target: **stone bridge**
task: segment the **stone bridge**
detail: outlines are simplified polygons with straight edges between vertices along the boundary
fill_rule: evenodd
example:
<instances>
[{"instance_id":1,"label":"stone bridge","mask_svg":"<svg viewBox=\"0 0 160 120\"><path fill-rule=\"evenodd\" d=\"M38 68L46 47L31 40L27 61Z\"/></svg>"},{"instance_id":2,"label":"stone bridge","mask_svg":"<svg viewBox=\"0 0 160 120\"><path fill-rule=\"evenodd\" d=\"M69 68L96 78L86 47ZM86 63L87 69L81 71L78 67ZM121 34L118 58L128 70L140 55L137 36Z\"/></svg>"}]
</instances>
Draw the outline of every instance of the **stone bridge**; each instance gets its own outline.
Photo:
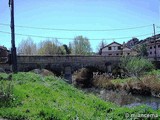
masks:
<instances>
[{"instance_id":1,"label":"stone bridge","mask_svg":"<svg viewBox=\"0 0 160 120\"><path fill-rule=\"evenodd\" d=\"M28 71L32 69L39 68L44 68L49 69L53 71L62 72L66 74L72 73L77 70L84 67L94 67L100 70L105 71L109 71L109 73L111 69L111 65L117 64L120 60L120 57L116 56L101 56L97 55L91 56L71 55L62 55L47 56L33 55L19 55L21 56L17 56L17 60L18 68L19 71Z\"/></svg>"},{"instance_id":2,"label":"stone bridge","mask_svg":"<svg viewBox=\"0 0 160 120\"><path fill-rule=\"evenodd\" d=\"M113 65L118 64L120 61L121 56L111 56L93 55L89 56L79 55L42 55L20 55L18 56L17 57L18 70L21 71L27 71L31 69L34 69L38 67L41 68L45 68L61 72L66 72L67 70L65 69L71 69L72 74L74 71L84 67L95 67L99 69L99 70L106 71L110 72L111 71L111 67L113 67ZM149 60L154 61L154 58L148 58ZM160 61L160 57L158 57L157 60Z\"/></svg>"},{"instance_id":3,"label":"stone bridge","mask_svg":"<svg viewBox=\"0 0 160 120\"><path fill-rule=\"evenodd\" d=\"M98 70L106 72L111 72L112 69L114 65L117 65L120 61L121 56L108 56L94 55L90 56L76 55L38 55L18 55L17 57L17 61L18 71L29 71L38 68L43 68L47 69L51 71L57 75L65 75L66 80L67 79L70 79L72 73L80 68L89 67L94 69L95 68ZM156 59L159 61L157 62L160 69L160 57ZM4 65L0 65L0 67L7 67L5 63ZM154 58L148 58L149 60L154 61ZM10 70L10 66L8 64L8 66Z\"/></svg>"},{"instance_id":4,"label":"stone bridge","mask_svg":"<svg viewBox=\"0 0 160 120\"><path fill-rule=\"evenodd\" d=\"M68 71L65 69L70 69L72 74L74 71L84 67L94 67L100 69L98 70L106 71L110 72L112 67L116 64L120 62L120 56L111 56L93 55L88 56L80 55L18 55L17 58L18 71L28 71L37 68L44 68L60 72L64 72ZM150 60L154 62L155 59L153 58L147 58ZM160 57L157 57L158 64L160 61ZM3 66L5 65L0 65Z\"/></svg>"},{"instance_id":5,"label":"stone bridge","mask_svg":"<svg viewBox=\"0 0 160 120\"><path fill-rule=\"evenodd\" d=\"M120 61L120 57L112 57L93 55L95 56L90 56L72 55L65 55L47 56L31 55L33 56L23 55L19 55L21 56L17 56L17 59L18 71L29 71L33 69L39 68L43 68L47 69L51 71L57 75L64 75L64 79L65 78L71 81L71 76L73 72L81 68L88 67L98 70L107 72L111 72L112 66Z\"/></svg>"}]
</instances>

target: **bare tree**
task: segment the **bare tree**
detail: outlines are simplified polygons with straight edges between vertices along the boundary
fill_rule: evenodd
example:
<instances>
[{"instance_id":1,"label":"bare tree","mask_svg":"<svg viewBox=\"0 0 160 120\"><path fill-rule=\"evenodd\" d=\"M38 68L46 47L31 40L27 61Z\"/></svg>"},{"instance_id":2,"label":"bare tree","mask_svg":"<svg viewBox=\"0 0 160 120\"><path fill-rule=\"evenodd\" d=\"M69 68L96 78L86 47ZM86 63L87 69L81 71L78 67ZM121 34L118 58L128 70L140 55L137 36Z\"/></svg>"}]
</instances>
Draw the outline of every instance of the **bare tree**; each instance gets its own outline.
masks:
<instances>
[{"instance_id":1,"label":"bare tree","mask_svg":"<svg viewBox=\"0 0 160 120\"><path fill-rule=\"evenodd\" d=\"M37 54L37 47L35 43L33 41L31 37L26 38L28 39L24 39L19 43L18 48L17 50L18 54L30 55Z\"/></svg>"},{"instance_id":2,"label":"bare tree","mask_svg":"<svg viewBox=\"0 0 160 120\"><path fill-rule=\"evenodd\" d=\"M97 49L98 54L102 55L101 54L102 51L100 50L107 45L106 41L103 40L98 44Z\"/></svg>"}]
</instances>

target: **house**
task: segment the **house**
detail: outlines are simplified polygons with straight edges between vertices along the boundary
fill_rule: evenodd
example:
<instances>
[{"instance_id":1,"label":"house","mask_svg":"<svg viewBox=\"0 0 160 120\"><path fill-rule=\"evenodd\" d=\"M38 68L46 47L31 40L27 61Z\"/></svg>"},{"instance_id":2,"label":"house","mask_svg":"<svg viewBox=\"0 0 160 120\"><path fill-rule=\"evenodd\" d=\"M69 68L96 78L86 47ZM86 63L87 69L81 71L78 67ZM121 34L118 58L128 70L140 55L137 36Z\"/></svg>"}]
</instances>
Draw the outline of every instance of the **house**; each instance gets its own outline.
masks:
<instances>
[{"instance_id":1,"label":"house","mask_svg":"<svg viewBox=\"0 0 160 120\"><path fill-rule=\"evenodd\" d=\"M148 57L156 57L154 56L159 57L160 57L160 38L159 38L154 41L153 39L151 40L147 43L147 47ZM156 56L155 54L156 52ZM155 48L156 48L156 49L155 50Z\"/></svg>"},{"instance_id":2,"label":"house","mask_svg":"<svg viewBox=\"0 0 160 120\"><path fill-rule=\"evenodd\" d=\"M100 52L101 50L101 55L112 56L121 56L123 54L122 49L123 46L120 44L116 42L113 42L107 45L102 48L101 48Z\"/></svg>"},{"instance_id":3,"label":"house","mask_svg":"<svg viewBox=\"0 0 160 120\"><path fill-rule=\"evenodd\" d=\"M0 57L6 57L8 54L7 48L3 46L0 46Z\"/></svg>"},{"instance_id":4,"label":"house","mask_svg":"<svg viewBox=\"0 0 160 120\"><path fill-rule=\"evenodd\" d=\"M138 54L137 50L136 50L133 48L123 47L123 55L127 56L125 55L137 56Z\"/></svg>"},{"instance_id":5,"label":"house","mask_svg":"<svg viewBox=\"0 0 160 120\"><path fill-rule=\"evenodd\" d=\"M0 63L6 63L8 60L8 51L6 47L2 46L0 46Z\"/></svg>"},{"instance_id":6,"label":"house","mask_svg":"<svg viewBox=\"0 0 160 120\"><path fill-rule=\"evenodd\" d=\"M123 45L119 43L115 42L113 42L107 45L102 48L101 48L100 52L101 54L100 55L111 56L115 56L130 55L137 55L137 52L134 50L130 48L125 45Z\"/></svg>"}]
</instances>

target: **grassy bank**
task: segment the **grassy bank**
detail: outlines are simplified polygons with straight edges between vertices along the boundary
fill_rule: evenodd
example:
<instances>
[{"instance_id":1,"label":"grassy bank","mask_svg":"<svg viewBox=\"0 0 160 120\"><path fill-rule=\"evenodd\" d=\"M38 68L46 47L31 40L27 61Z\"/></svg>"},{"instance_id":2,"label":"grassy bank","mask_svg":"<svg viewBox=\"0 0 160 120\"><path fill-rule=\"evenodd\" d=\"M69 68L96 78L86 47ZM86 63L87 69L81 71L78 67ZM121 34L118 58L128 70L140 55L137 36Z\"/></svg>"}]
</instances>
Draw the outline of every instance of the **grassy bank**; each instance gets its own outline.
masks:
<instances>
[{"instance_id":1,"label":"grassy bank","mask_svg":"<svg viewBox=\"0 0 160 120\"><path fill-rule=\"evenodd\" d=\"M155 111L151 109L144 106L134 107L136 108L130 108L120 107L108 102L102 100L91 94L86 94L83 92L66 83L61 79L53 76L43 77L33 73L19 73L12 75L12 79L7 79L8 75L4 74L0 74L1 80L0 88L1 92L6 90L3 89L8 89L7 86L8 83L13 85L13 90L11 86L9 92L13 95L11 95L9 100L4 104L4 102L1 98L0 103L0 118L5 118L14 120L31 119L36 120L34 119L57 120L72 120L76 119L85 120L105 120L106 118L122 120L126 118L124 113L135 114L142 113L146 114L151 113L160 115L160 110Z\"/></svg>"}]
</instances>

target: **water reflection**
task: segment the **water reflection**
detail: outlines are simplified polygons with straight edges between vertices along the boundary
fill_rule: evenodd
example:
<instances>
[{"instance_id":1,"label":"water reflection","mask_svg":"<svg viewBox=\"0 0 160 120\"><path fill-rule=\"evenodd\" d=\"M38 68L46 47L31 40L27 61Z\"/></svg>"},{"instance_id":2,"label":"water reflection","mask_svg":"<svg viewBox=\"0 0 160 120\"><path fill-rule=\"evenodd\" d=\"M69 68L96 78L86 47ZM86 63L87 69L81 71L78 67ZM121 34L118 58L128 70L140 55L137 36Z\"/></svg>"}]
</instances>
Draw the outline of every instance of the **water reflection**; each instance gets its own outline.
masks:
<instances>
[{"instance_id":1,"label":"water reflection","mask_svg":"<svg viewBox=\"0 0 160 120\"><path fill-rule=\"evenodd\" d=\"M118 92L120 91L114 91L100 90L100 92L99 96L103 99L107 101L109 101L117 104L121 106L133 107L136 106L142 105L146 105L152 108L152 109L156 110L160 109L160 98L157 98L149 96L140 96L128 94L124 91Z\"/></svg>"}]
</instances>

